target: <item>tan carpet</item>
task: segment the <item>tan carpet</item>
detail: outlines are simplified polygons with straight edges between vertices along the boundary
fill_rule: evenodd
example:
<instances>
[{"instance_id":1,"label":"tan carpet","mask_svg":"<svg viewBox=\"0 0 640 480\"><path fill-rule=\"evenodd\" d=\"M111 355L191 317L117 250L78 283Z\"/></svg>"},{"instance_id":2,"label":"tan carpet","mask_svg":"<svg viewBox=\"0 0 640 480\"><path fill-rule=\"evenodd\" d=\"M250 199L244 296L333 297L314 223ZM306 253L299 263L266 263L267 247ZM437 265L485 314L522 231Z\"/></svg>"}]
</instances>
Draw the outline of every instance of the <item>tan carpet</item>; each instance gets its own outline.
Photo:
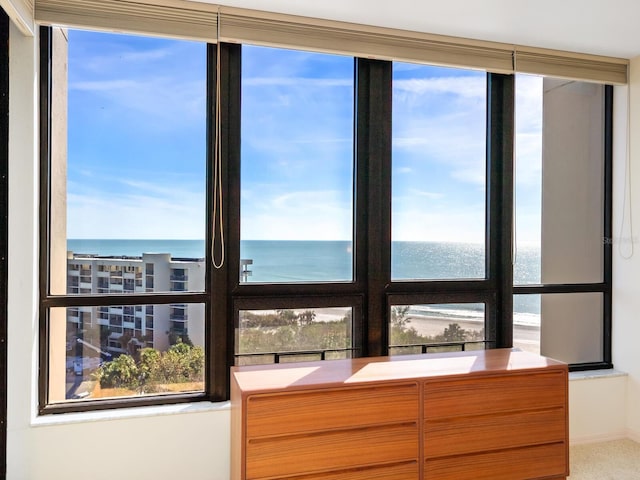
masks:
<instances>
[{"instance_id":1,"label":"tan carpet","mask_svg":"<svg viewBox=\"0 0 640 480\"><path fill-rule=\"evenodd\" d=\"M619 440L609 442L574 446L570 448L570 465L571 471L570 480L640 480L640 443L636 443L630 440Z\"/></svg>"}]
</instances>

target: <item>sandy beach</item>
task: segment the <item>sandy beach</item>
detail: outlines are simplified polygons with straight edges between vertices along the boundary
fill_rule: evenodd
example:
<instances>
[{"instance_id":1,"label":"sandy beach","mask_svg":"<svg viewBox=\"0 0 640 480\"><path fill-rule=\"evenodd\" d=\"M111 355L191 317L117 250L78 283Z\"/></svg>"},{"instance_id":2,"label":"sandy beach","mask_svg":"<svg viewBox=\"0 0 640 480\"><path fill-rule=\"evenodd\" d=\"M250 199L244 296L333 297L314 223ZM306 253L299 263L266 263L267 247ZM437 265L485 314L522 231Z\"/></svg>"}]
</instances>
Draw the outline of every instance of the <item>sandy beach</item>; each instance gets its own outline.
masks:
<instances>
[{"instance_id":1,"label":"sandy beach","mask_svg":"<svg viewBox=\"0 0 640 480\"><path fill-rule=\"evenodd\" d=\"M431 336L442 334L445 328L452 323L457 323L462 329L469 330L481 330L483 327L483 322L479 320L477 321L452 317L421 316L409 315L407 318L409 327L415 328L420 335ZM539 353L539 342L540 336L539 327L531 326L524 326L515 324L514 327L514 346L523 350L535 353Z\"/></svg>"},{"instance_id":2,"label":"sandy beach","mask_svg":"<svg viewBox=\"0 0 640 480\"><path fill-rule=\"evenodd\" d=\"M444 330L449 324L456 323L463 329L480 331L483 327L483 322L480 318L477 320L452 316L448 317L423 315L407 315L408 322L406 326L414 328L420 335L427 336L434 336L442 334ZM514 347L534 353L539 353L539 348L540 336L539 327L514 324ZM350 311L350 307L333 307L329 308L313 308L316 315L314 321L318 322L339 321ZM295 309L295 313L301 313L306 309ZM275 310L264 311L264 313L275 313Z\"/></svg>"}]
</instances>

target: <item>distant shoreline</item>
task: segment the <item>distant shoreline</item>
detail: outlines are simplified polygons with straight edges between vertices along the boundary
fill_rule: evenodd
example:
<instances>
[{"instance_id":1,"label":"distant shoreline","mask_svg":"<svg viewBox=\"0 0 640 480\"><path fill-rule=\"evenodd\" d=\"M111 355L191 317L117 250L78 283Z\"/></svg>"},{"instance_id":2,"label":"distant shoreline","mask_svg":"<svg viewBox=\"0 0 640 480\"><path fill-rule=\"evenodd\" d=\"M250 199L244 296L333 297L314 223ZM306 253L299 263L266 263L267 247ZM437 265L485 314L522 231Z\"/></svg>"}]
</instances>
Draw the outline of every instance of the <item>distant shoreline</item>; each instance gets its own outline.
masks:
<instances>
[{"instance_id":1,"label":"distant shoreline","mask_svg":"<svg viewBox=\"0 0 640 480\"><path fill-rule=\"evenodd\" d=\"M415 329L421 336L434 336L442 334L445 328L454 323L458 324L462 329L480 331L483 327L483 319L474 320L464 319L453 317L447 317L420 315L409 315L407 318L409 327ZM540 338L539 327L534 325L524 325L514 324L513 333L514 341L512 346L535 353L539 353Z\"/></svg>"}]
</instances>

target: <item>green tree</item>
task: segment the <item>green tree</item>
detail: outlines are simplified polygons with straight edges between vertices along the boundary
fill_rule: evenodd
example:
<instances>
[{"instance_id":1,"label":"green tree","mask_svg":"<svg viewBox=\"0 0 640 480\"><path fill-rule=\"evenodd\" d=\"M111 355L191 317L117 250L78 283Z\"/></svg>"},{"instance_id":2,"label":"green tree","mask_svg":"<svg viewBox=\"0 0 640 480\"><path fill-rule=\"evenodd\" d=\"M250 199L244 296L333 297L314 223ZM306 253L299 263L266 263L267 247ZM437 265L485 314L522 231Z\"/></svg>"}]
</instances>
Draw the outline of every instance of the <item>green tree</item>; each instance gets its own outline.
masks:
<instances>
[{"instance_id":1,"label":"green tree","mask_svg":"<svg viewBox=\"0 0 640 480\"><path fill-rule=\"evenodd\" d=\"M316 316L316 315L315 311L311 310L306 310L298 315L298 320L301 326L302 325L308 325L312 323Z\"/></svg>"},{"instance_id":2,"label":"green tree","mask_svg":"<svg viewBox=\"0 0 640 480\"><path fill-rule=\"evenodd\" d=\"M456 323L452 323L447 327L445 329L442 336L445 342L455 342L464 341L468 339L468 331L460 327L460 325Z\"/></svg>"},{"instance_id":3,"label":"green tree","mask_svg":"<svg viewBox=\"0 0 640 480\"><path fill-rule=\"evenodd\" d=\"M294 310L286 309L280 309L276 311L282 322L281 325L295 325L298 321L298 316Z\"/></svg>"},{"instance_id":4,"label":"green tree","mask_svg":"<svg viewBox=\"0 0 640 480\"><path fill-rule=\"evenodd\" d=\"M139 387L140 393L144 393L147 386L156 383L160 377L161 361L161 355L159 351L153 348L142 348L139 353L138 369L139 373Z\"/></svg>"},{"instance_id":5,"label":"green tree","mask_svg":"<svg viewBox=\"0 0 640 480\"><path fill-rule=\"evenodd\" d=\"M391 307L391 325L396 326L401 328L405 328L409 320L408 318L407 318L410 306L408 305L397 305Z\"/></svg>"},{"instance_id":6,"label":"green tree","mask_svg":"<svg viewBox=\"0 0 640 480\"><path fill-rule=\"evenodd\" d=\"M160 385L171 383L198 382L202 381L205 363L204 351L202 347L189 345L179 339L176 344L171 346L168 351L162 353L153 348L144 348L139 351L138 362L131 355L121 355L113 360L102 365L95 373L95 377L103 388L125 388L144 393L158 391Z\"/></svg>"},{"instance_id":7,"label":"green tree","mask_svg":"<svg viewBox=\"0 0 640 480\"><path fill-rule=\"evenodd\" d=\"M204 349L199 346L192 346L189 355L189 379L192 381L202 381L204 372L205 364L205 358Z\"/></svg>"},{"instance_id":8,"label":"green tree","mask_svg":"<svg viewBox=\"0 0 640 480\"><path fill-rule=\"evenodd\" d=\"M100 383L101 387L106 388L121 388L136 389L139 384L139 371L135 361L130 355L123 354L111 361L106 363L96 371L96 376Z\"/></svg>"}]
</instances>

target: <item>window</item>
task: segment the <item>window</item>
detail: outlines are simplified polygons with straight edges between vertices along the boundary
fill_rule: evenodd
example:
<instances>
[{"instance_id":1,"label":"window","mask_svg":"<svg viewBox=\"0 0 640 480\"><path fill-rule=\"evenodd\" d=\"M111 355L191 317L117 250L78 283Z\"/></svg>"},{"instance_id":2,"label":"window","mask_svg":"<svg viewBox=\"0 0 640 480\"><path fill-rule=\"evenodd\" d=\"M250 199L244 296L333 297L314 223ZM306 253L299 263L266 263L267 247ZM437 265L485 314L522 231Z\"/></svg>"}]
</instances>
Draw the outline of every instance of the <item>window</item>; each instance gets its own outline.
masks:
<instances>
[{"instance_id":1,"label":"window","mask_svg":"<svg viewBox=\"0 0 640 480\"><path fill-rule=\"evenodd\" d=\"M67 46L56 30L43 29L43 62L53 67L51 79L44 68L42 99L51 105L51 141L43 152L43 181L42 345L41 411L52 412L205 399L227 399L229 366L517 346L557 357L577 368L609 367L610 265L606 246L609 190L611 87L543 79L242 44L217 45L70 30L68 50L68 79L55 73ZM584 168L582 135L602 142L588 147L589 171L571 194L561 188L573 170ZM559 262L552 260L568 248L566 223L550 214L569 216L586 240ZM169 378L161 367L178 355L198 368ZM60 91L68 93L69 117L55 115ZM556 140L557 151L541 153L541 138ZM136 372L137 380L123 383L116 372ZM574 138L561 131L568 125L582 125ZM561 112L540 108L546 95ZM585 191L597 192L585 205L578 201ZM576 151L566 165L554 156ZM101 387L84 395L90 381ZM80 375L67 368L80 362Z\"/></svg>"},{"instance_id":2,"label":"window","mask_svg":"<svg viewBox=\"0 0 640 480\"><path fill-rule=\"evenodd\" d=\"M392 203L392 280L485 278L486 144L486 73L401 63L393 63Z\"/></svg>"},{"instance_id":3,"label":"window","mask_svg":"<svg viewBox=\"0 0 640 480\"><path fill-rule=\"evenodd\" d=\"M202 43L75 30L43 29L43 51L51 50L52 76L48 80L52 115L49 151L44 162L51 195L44 230L51 234L42 243L49 246L41 264L44 283L41 314L47 329L46 379L41 385L41 405L50 409L75 409L79 399L86 403L106 398L129 397L157 397L158 393L189 397L205 395L204 363L205 314L209 296L205 294L206 181L207 155L206 116L207 92L207 45ZM144 307L152 314L145 323L134 313ZM172 315L172 305L179 302L182 307L179 323ZM68 59L66 70L58 59Z\"/></svg>"},{"instance_id":4,"label":"window","mask_svg":"<svg viewBox=\"0 0 640 480\"><path fill-rule=\"evenodd\" d=\"M514 345L573 364L600 365L609 357L605 347L606 326L610 321L610 308L611 234L610 216L606 213L611 194L607 140L611 126L607 119L611 99L608 87L591 83L518 74L516 81L515 243L514 294Z\"/></svg>"},{"instance_id":5,"label":"window","mask_svg":"<svg viewBox=\"0 0 640 480\"><path fill-rule=\"evenodd\" d=\"M485 313L485 305L481 303L463 303L461 304L397 305L391 306L390 325L390 354L408 354L485 349L485 339L484 326L486 322Z\"/></svg>"},{"instance_id":6,"label":"window","mask_svg":"<svg viewBox=\"0 0 640 480\"><path fill-rule=\"evenodd\" d=\"M247 277L246 282L273 283L336 281L351 281L353 277L353 97L354 93L353 58L262 47L242 46L241 153L241 195L240 200L241 258L252 260L252 275Z\"/></svg>"}]
</instances>

